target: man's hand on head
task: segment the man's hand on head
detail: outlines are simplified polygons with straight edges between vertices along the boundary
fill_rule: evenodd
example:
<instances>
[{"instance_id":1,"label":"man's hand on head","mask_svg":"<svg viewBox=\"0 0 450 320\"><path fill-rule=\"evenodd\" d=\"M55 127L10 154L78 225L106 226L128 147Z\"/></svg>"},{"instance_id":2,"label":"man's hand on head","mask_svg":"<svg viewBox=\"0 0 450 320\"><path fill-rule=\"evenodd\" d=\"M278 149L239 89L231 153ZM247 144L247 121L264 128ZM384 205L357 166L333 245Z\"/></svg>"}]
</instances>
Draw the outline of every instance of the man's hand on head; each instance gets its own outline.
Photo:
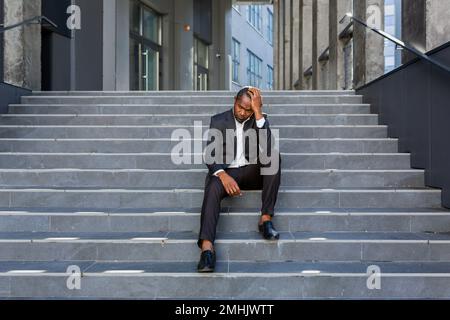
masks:
<instances>
[{"instance_id":1,"label":"man's hand on head","mask_svg":"<svg viewBox=\"0 0 450 320\"><path fill-rule=\"evenodd\" d=\"M262 108L263 104L262 100L261 91L257 88L251 87L248 91L252 99L251 98L252 104L252 109L255 115L256 120L259 120L263 118Z\"/></svg>"},{"instance_id":2,"label":"man's hand on head","mask_svg":"<svg viewBox=\"0 0 450 320\"><path fill-rule=\"evenodd\" d=\"M234 179L224 171L221 172L217 174L217 175L221 181L228 195L233 196L242 196L241 190L240 189L238 185Z\"/></svg>"}]
</instances>

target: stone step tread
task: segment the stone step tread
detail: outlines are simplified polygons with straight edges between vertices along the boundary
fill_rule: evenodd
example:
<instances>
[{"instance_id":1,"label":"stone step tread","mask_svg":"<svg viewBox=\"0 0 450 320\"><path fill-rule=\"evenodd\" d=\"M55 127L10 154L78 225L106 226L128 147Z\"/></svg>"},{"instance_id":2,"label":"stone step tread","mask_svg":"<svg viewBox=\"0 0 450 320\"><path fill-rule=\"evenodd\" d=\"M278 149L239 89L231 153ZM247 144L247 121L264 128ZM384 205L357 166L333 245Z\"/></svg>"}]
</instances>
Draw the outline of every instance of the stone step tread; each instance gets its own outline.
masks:
<instances>
[{"instance_id":1,"label":"stone step tread","mask_svg":"<svg viewBox=\"0 0 450 320\"><path fill-rule=\"evenodd\" d=\"M191 90L179 90L173 91L173 90L147 91L125 91L121 90L113 91L88 91L84 90L76 91L64 91L66 90L52 91L36 90L31 93L34 95L38 95L47 94L51 95L56 94L70 95L89 94L138 94L149 95L172 94L187 94L198 95L221 94L234 96L236 94L234 91L224 90L193 91ZM300 91L288 90L261 90L261 93L266 94L313 94L324 93L345 94L349 94L356 92L353 90L304 90Z\"/></svg>"},{"instance_id":2,"label":"stone step tread","mask_svg":"<svg viewBox=\"0 0 450 320\"><path fill-rule=\"evenodd\" d=\"M90 95L89 93L85 95L73 95L67 94L63 92L59 95L36 95L24 96L24 98L78 98L82 99L103 98L177 98L181 97L194 98L204 98L225 97L234 98L235 94L225 94L221 93L211 94L197 94L173 95L173 93L169 91L163 92L159 95L146 94L146 95L134 95L127 92L120 94L120 92L113 92L109 95L106 93L102 95ZM360 95L355 95L354 92L318 92L318 94L308 94L296 93L285 95L287 96L272 95L269 93L263 93L263 97L269 98L300 97L363 97Z\"/></svg>"},{"instance_id":3,"label":"stone step tread","mask_svg":"<svg viewBox=\"0 0 450 320\"><path fill-rule=\"evenodd\" d=\"M200 107L211 108L211 104L199 103L200 104L188 103L184 103L176 104L172 103L166 104L158 104L154 105L150 104L122 103L86 103L81 106L96 107L112 107L145 106L150 108L157 107L191 107L196 106ZM341 103L318 103L314 104L302 103L288 103L276 104L278 103L265 104L263 108L267 109L289 107L297 107L295 106L304 107L306 106L311 107L320 107L327 106L331 107L340 106L370 106L370 104L364 103ZM27 107L31 106L40 107L70 107L75 106L79 108L80 104L66 103L60 103L50 104L46 103L42 104L34 103L32 104L23 103L19 104L9 104L9 106L14 107ZM214 106L216 107L231 108L232 106L228 103L215 103Z\"/></svg>"},{"instance_id":4,"label":"stone step tread","mask_svg":"<svg viewBox=\"0 0 450 320\"><path fill-rule=\"evenodd\" d=\"M122 192L127 193L143 192L156 193L203 193L204 189L182 188L135 188L113 188L69 187L54 187L50 188L46 187L35 187L27 188L2 186L4 187L0 187L0 192L67 192L118 193ZM407 192L416 192L420 193L424 192L429 193L441 193L440 189L428 187L427 186L421 187L399 188L393 187L349 188L351 187L343 188L344 187L332 189L328 188L306 187L289 187L285 186L280 188L279 193L322 193L326 192L341 193L390 193L394 192L398 193ZM242 190L247 193L260 193L260 190Z\"/></svg>"},{"instance_id":5,"label":"stone step tread","mask_svg":"<svg viewBox=\"0 0 450 320\"><path fill-rule=\"evenodd\" d=\"M259 232L254 231L242 232L217 232L216 243L225 243L229 242L236 243L242 242L249 243L264 243L271 244L291 242L308 243L333 243L337 242L348 243L423 243L444 242L450 244L450 228L448 233L414 232L292 232L286 231L280 232L280 240L276 242L264 240ZM13 242L51 243L104 242L118 242L131 244L136 243L164 243L168 244L173 243L196 243L198 236L198 232L180 232L162 231L160 232L99 232L95 233L91 232L0 232L0 243Z\"/></svg>"},{"instance_id":6,"label":"stone step tread","mask_svg":"<svg viewBox=\"0 0 450 320\"><path fill-rule=\"evenodd\" d=\"M173 142L178 144L179 140L173 140L169 138L0 138L0 141L67 141L85 141L89 142L110 141L124 141L129 142L144 141L153 142L151 141ZM378 142L397 142L399 138L280 138L279 141L294 141L305 142L309 141L316 142L335 142L339 141L346 142L364 141L371 142L373 141ZM187 139L184 141L200 141L194 138L195 139ZM339 152L331 152L331 154L335 154ZM202 141L206 142L205 140Z\"/></svg>"},{"instance_id":7,"label":"stone step tread","mask_svg":"<svg viewBox=\"0 0 450 320\"><path fill-rule=\"evenodd\" d=\"M161 210L149 208L137 209L127 209L101 210L95 208L80 210L77 208L0 208L0 217L9 216L42 216L97 217L113 217L117 216L134 217L143 217L168 216L172 217L183 216L189 216L198 217L201 211L195 209L180 211L175 209L171 210L169 209ZM390 216L441 216L445 217L450 216L450 209L442 208L378 208L374 209L368 208L357 209L333 208L327 208L310 210L301 208L289 209L278 209L276 215L279 216L296 216L300 217L313 216L319 217L324 216L344 217L353 216L373 216L377 217ZM241 209L242 210L234 209L222 211L221 215L235 216L236 218L248 216L258 217L260 212Z\"/></svg>"},{"instance_id":8,"label":"stone step tread","mask_svg":"<svg viewBox=\"0 0 450 320\"><path fill-rule=\"evenodd\" d=\"M194 125L155 125L151 124L147 125L7 125L1 124L0 129L3 128L63 128L67 127L70 128L194 128ZM272 128L336 128L388 128L384 125L358 125L353 125L271 125ZM206 125L201 128L209 128Z\"/></svg>"},{"instance_id":9,"label":"stone step tread","mask_svg":"<svg viewBox=\"0 0 450 320\"><path fill-rule=\"evenodd\" d=\"M63 173L70 172L109 173L181 173L207 173L208 169L133 169L129 168L115 169L93 169L71 168L48 168L44 169L38 168L16 168L12 169L4 168L0 168L0 173ZM298 169L283 169L282 172L287 173L423 173L426 171L422 169L358 169L354 170L340 169L304 169L306 170Z\"/></svg>"},{"instance_id":10,"label":"stone step tread","mask_svg":"<svg viewBox=\"0 0 450 320\"><path fill-rule=\"evenodd\" d=\"M66 274L68 267L75 265L79 267L82 273L113 274L153 274L174 273L197 275L196 266L198 262L107 262L85 261L51 261L47 262L31 261L27 262L7 261L0 261L0 274L31 274ZM293 275L301 273L312 276L323 274L367 274L367 270L372 264L368 262L297 262L293 261L279 262L272 262L268 261L262 262L218 261L215 270L215 274L231 274L236 277L261 273ZM396 273L416 274L423 273L425 277L427 273L435 274L440 273L450 275L450 262L376 262L382 273Z\"/></svg>"}]
</instances>

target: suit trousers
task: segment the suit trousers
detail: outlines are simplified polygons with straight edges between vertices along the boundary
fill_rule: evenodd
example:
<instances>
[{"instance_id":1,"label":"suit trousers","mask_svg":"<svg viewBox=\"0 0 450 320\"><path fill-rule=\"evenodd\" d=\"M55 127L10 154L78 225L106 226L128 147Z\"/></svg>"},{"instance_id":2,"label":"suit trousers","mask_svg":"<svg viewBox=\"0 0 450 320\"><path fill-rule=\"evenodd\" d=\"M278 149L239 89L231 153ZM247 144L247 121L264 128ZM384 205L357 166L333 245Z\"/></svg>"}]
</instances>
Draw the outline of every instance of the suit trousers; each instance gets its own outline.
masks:
<instances>
[{"instance_id":1,"label":"suit trousers","mask_svg":"<svg viewBox=\"0 0 450 320\"><path fill-rule=\"evenodd\" d=\"M252 164L244 167L236 168L230 168L225 170L237 183L241 190L262 190L262 199L261 214L267 214L273 217L281 179L281 169L274 175L261 175L261 167L257 164ZM229 196L225 190L220 179L213 175L208 174L205 181L205 186L204 197L202 206L199 237L197 243L198 247L201 248L202 240L209 240L214 244L216 236L216 230L221 208L221 201L225 198Z\"/></svg>"}]
</instances>

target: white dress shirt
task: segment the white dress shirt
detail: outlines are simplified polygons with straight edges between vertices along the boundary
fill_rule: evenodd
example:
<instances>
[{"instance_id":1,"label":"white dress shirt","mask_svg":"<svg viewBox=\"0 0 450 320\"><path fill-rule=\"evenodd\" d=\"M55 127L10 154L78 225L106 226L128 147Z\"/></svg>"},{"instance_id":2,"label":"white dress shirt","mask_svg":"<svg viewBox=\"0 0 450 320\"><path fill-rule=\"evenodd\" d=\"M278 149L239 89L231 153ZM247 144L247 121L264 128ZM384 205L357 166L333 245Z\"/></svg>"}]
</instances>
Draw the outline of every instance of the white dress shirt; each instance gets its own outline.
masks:
<instances>
[{"instance_id":1,"label":"white dress shirt","mask_svg":"<svg viewBox=\"0 0 450 320\"><path fill-rule=\"evenodd\" d=\"M245 157L244 144L244 125L250 118L241 123L235 119L236 127L236 138L237 142L236 149L236 156L228 168L237 168L245 166L249 164ZM264 117L261 119L256 121L258 128L262 128L266 122ZM221 169L217 171L212 175L218 176L218 173L225 171Z\"/></svg>"}]
</instances>

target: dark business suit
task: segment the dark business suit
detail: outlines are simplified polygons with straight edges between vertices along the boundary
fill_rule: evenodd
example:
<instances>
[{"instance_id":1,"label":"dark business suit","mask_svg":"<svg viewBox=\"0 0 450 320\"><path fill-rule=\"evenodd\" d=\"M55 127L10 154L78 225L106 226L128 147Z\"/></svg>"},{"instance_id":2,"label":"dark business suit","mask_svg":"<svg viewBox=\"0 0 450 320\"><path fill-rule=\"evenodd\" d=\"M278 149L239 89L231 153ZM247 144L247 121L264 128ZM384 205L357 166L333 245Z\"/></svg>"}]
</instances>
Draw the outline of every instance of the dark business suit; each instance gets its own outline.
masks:
<instances>
[{"instance_id":1,"label":"dark business suit","mask_svg":"<svg viewBox=\"0 0 450 320\"><path fill-rule=\"evenodd\" d=\"M244 139L244 148L245 158L250 164L246 166L238 168L227 168L231 165L225 160L230 159L235 159L237 142L236 135L234 133L234 154L227 158L226 138L226 130L229 129L236 131L236 125L233 110L230 110L223 113L216 115L211 118L210 129L216 129L222 131L223 143L223 157L221 163L211 163L207 165L209 171L205 180L205 190L201 213L200 231L197 244L201 248L201 240L204 239L214 242L216 235L216 229L220 213L220 204L223 198L227 197L228 195L224 188L220 179L213 174L219 170L225 170L236 182L239 186L241 190L262 190L262 199L261 214L268 214L273 216L280 183L281 171L281 158L278 151L273 148L273 140L267 115L264 115L265 121L263 128L258 128L254 114L244 125L244 133L250 129L254 129L258 134L259 130L266 129L262 138L267 139L266 149L262 151L269 155L278 156L278 167L275 174L271 175L261 175L261 168L269 167L272 162L260 161L261 154L257 152L250 153L250 147L259 148L258 146L249 146L249 139ZM213 139L209 137L207 145L212 143ZM261 146L259 139L259 135L257 135L257 143ZM250 160L250 155L255 156Z\"/></svg>"}]
</instances>

